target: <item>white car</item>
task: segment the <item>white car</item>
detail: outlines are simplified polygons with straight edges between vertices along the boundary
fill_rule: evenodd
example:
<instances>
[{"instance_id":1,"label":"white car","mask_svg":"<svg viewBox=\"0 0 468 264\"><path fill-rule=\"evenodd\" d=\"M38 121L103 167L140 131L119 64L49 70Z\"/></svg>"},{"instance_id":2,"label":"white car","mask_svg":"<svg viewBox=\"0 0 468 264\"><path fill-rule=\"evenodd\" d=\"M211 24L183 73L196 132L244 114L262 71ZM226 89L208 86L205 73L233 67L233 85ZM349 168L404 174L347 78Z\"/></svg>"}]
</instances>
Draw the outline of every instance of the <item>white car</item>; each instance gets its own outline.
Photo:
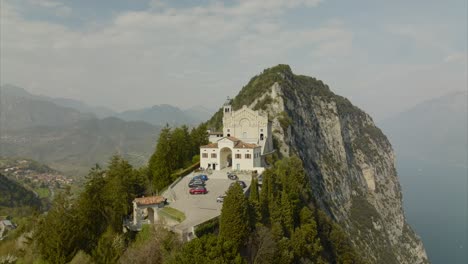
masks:
<instances>
[{"instance_id":1,"label":"white car","mask_svg":"<svg viewBox=\"0 0 468 264\"><path fill-rule=\"evenodd\" d=\"M223 203L224 199L226 196L227 195L221 195L217 197L216 201L219 203Z\"/></svg>"}]
</instances>

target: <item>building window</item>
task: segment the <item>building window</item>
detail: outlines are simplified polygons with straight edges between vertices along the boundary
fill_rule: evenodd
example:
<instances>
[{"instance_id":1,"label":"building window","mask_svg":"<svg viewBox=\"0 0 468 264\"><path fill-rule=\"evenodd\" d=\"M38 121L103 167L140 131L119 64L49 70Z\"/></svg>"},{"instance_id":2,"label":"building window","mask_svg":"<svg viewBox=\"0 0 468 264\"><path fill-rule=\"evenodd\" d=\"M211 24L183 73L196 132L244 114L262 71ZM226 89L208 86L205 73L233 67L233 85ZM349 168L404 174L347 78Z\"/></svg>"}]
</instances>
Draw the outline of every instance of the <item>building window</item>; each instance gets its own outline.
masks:
<instances>
[{"instance_id":1,"label":"building window","mask_svg":"<svg viewBox=\"0 0 468 264\"><path fill-rule=\"evenodd\" d=\"M235 158L237 159L241 159L242 155L241 157L241 154L235 154Z\"/></svg>"},{"instance_id":2,"label":"building window","mask_svg":"<svg viewBox=\"0 0 468 264\"><path fill-rule=\"evenodd\" d=\"M208 158L208 153L202 153L202 158Z\"/></svg>"},{"instance_id":3,"label":"building window","mask_svg":"<svg viewBox=\"0 0 468 264\"><path fill-rule=\"evenodd\" d=\"M228 132L227 137L230 137L230 134Z\"/></svg>"},{"instance_id":4,"label":"building window","mask_svg":"<svg viewBox=\"0 0 468 264\"><path fill-rule=\"evenodd\" d=\"M217 156L217 154L215 153L211 153L211 158L216 158Z\"/></svg>"},{"instance_id":5,"label":"building window","mask_svg":"<svg viewBox=\"0 0 468 264\"><path fill-rule=\"evenodd\" d=\"M230 132L230 129L227 129L227 132Z\"/></svg>"},{"instance_id":6,"label":"building window","mask_svg":"<svg viewBox=\"0 0 468 264\"><path fill-rule=\"evenodd\" d=\"M260 132L263 132L263 129L260 129Z\"/></svg>"},{"instance_id":7,"label":"building window","mask_svg":"<svg viewBox=\"0 0 468 264\"><path fill-rule=\"evenodd\" d=\"M251 154L245 154L245 158L247 159L251 159Z\"/></svg>"},{"instance_id":8,"label":"building window","mask_svg":"<svg viewBox=\"0 0 468 264\"><path fill-rule=\"evenodd\" d=\"M260 135L260 140L262 140L263 142L264 138L264 134L262 132Z\"/></svg>"}]
</instances>

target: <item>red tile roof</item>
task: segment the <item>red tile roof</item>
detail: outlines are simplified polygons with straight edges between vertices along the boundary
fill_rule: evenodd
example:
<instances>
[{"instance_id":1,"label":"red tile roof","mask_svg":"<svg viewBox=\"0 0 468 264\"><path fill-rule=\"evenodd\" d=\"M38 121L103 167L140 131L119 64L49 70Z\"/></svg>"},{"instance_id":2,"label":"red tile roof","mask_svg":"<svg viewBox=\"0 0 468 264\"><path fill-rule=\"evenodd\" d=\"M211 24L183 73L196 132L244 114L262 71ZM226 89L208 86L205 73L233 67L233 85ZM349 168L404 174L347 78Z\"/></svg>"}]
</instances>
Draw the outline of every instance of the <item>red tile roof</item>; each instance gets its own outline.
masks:
<instances>
[{"instance_id":1,"label":"red tile roof","mask_svg":"<svg viewBox=\"0 0 468 264\"><path fill-rule=\"evenodd\" d=\"M166 201L166 198L162 196L149 196L151 197L147 197L135 198L134 201L135 203L136 201L137 205L147 205L158 204L162 203Z\"/></svg>"},{"instance_id":2,"label":"red tile roof","mask_svg":"<svg viewBox=\"0 0 468 264\"><path fill-rule=\"evenodd\" d=\"M259 147L258 145L249 143L246 143L242 141L238 141L235 145L234 147L235 149L246 148L250 148L250 149L254 148Z\"/></svg>"},{"instance_id":3,"label":"red tile roof","mask_svg":"<svg viewBox=\"0 0 468 264\"><path fill-rule=\"evenodd\" d=\"M235 137L230 136L228 137L224 137L232 141L236 142L241 141L239 139Z\"/></svg>"},{"instance_id":4,"label":"red tile roof","mask_svg":"<svg viewBox=\"0 0 468 264\"><path fill-rule=\"evenodd\" d=\"M216 143L212 143L207 145L201 146L199 147L201 148L218 148L218 144Z\"/></svg>"}]
</instances>

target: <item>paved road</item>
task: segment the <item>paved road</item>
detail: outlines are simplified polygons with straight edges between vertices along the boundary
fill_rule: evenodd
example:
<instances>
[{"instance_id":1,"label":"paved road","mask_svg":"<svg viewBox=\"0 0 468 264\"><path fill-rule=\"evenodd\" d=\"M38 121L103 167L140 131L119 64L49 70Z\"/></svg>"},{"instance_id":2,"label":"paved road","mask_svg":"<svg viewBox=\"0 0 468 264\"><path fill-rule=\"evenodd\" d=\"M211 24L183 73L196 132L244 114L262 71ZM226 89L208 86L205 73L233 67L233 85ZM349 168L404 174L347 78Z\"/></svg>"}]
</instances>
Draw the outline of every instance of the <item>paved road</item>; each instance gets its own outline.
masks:
<instances>
[{"instance_id":1,"label":"paved road","mask_svg":"<svg viewBox=\"0 0 468 264\"><path fill-rule=\"evenodd\" d=\"M189 194L189 190L188 183L193 176L201 173L193 173L185 177L170 190L167 190L163 195L168 198L169 206L177 209L185 213L186 219L181 223L176 225L175 228L190 232L192 227L202 223L221 214L222 203L218 203L216 200L217 197L225 193L233 181L227 178L227 170L220 171L215 171L210 175L208 175L209 179L206 183L208 194L193 195ZM248 187L244 189L247 190L250 185L251 177L250 175L239 175L240 180L244 180Z\"/></svg>"}]
</instances>

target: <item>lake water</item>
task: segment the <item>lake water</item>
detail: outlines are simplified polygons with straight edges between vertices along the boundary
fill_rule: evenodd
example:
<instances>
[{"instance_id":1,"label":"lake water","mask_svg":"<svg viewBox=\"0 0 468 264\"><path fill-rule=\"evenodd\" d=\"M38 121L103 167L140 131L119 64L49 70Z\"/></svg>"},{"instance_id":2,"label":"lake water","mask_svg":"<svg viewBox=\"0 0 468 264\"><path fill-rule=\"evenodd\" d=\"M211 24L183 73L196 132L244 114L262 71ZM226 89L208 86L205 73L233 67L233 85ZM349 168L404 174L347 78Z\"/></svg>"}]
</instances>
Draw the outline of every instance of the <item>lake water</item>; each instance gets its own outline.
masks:
<instances>
[{"instance_id":1,"label":"lake water","mask_svg":"<svg viewBox=\"0 0 468 264\"><path fill-rule=\"evenodd\" d=\"M468 172L466 168L448 167L435 166L427 163L404 160L397 162L397 167L403 191L404 206L407 219L410 224L423 241L430 260L433 264L464 264L468 263L467 224L467 186Z\"/></svg>"}]
</instances>

